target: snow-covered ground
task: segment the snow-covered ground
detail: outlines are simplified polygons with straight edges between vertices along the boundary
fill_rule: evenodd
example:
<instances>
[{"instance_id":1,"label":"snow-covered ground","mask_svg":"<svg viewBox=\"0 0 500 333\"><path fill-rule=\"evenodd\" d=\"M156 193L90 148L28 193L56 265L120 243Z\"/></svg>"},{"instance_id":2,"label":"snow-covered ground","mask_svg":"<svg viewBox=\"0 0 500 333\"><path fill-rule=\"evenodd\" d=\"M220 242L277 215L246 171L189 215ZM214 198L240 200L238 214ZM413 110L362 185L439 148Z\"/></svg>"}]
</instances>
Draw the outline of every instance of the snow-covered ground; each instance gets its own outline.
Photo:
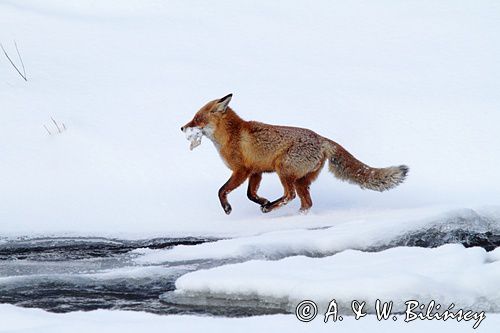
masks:
<instances>
[{"instance_id":1,"label":"snow-covered ground","mask_svg":"<svg viewBox=\"0 0 500 333\"><path fill-rule=\"evenodd\" d=\"M452 304L458 309L493 312L500 312L500 291L497 284L500 279L500 248L489 253L480 247L465 249L462 245L450 244L441 247L429 249L414 247L398 247L375 253L347 250L336 255L318 259L299 256L289 257L275 262L257 260L188 273L177 280L175 293L195 298L204 297L225 298L234 299L257 298L286 303L291 311L303 300L312 300L326 311L327 306L332 299L336 299L340 309L349 309L353 300L363 301L374 305L377 299L394 301L394 311L405 312L405 301L414 300L427 304L433 300L445 309ZM371 314L375 308L370 308Z\"/></svg>"},{"instance_id":2,"label":"snow-covered ground","mask_svg":"<svg viewBox=\"0 0 500 333\"><path fill-rule=\"evenodd\" d=\"M487 311L499 311L500 299L490 282L498 277L498 250L488 253L481 249L450 245L432 249L408 249L403 245L437 246L450 243L489 247L484 244L500 234L500 142L498 134L500 119L500 4L495 1L314 1L186 1L94 0L68 1L0 0L0 42L18 67L17 44L25 66L28 82L23 81L2 52L0 58L0 240L2 246L21 237L102 237L126 239L197 236L227 238L216 242L162 249L135 249L131 260L105 269L90 261L78 262L74 272L43 269L34 274L1 274L0 287L13 279L75 280L76 270L86 281L142 278L171 273L171 266L211 261L231 264L187 274L177 282L176 298L188 293L225 294L229 299L248 293L267 299L274 297L287 300L333 294L345 303L351 298L394 297L396 301L411 296L440 298ZM306 127L338 142L367 164L380 167L405 163L410 166L409 179L399 187L386 193L363 191L324 172L312 186L313 208L308 216L297 215L299 200L265 216L247 197L244 185L228 196L234 211L227 217L219 205L217 191L230 175L208 139L192 152L180 129L205 102L233 92L232 106L244 119ZM103 311L60 315L0 305L0 331L95 331L99 328L130 331L145 327L193 330L201 328L257 330L263 327L292 331L333 329L317 320L308 325L282 315L243 319L167 316ZM350 317L340 325L346 330L470 331L470 323L419 322L410 324L377 321L372 317L357 322ZM265 175L259 192L272 200L283 192L276 175ZM500 323L499 315L490 313L479 329L492 332ZM317 289L295 288L307 280L323 286ZM21 260L8 262L14 272L17 264L32 265ZM389 283L399 284L401 288L383 289ZM51 118L66 129L61 134ZM220 281L230 277L234 284Z\"/></svg>"},{"instance_id":3,"label":"snow-covered ground","mask_svg":"<svg viewBox=\"0 0 500 333\"><path fill-rule=\"evenodd\" d=\"M432 209L394 210L368 214L348 214L344 213L303 217L310 229L300 228L262 233L257 235L227 239L193 246L179 245L172 249L138 249L133 252L142 255L134 260L142 264L147 263L152 264L207 259L236 259L240 260L259 259L277 259L294 255L322 256L329 255L348 249L376 250L387 247L402 245L417 245L411 242L418 241L430 242L427 246L436 246L449 242L459 242L463 239L454 236L454 232L462 232L474 235L489 232L500 233L500 213L497 209L467 210L457 210L444 213L436 213L437 208ZM334 225L326 227L333 219Z\"/></svg>"},{"instance_id":4,"label":"snow-covered ground","mask_svg":"<svg viewBox=\"0 0 500 333\"><path fill-rule=\"evenodd\" d=\"M334 214L341 209L354 212L444 204L466 207L499 203L500 174L494 171L500 155L499 124L499 6L495 1L469 2L446 1L439 4L418 1L373 3L364 1L318 1L313 6L303 1L286 2L178 1L48 1L18 0L0 2L0 40L14 61L18 62L13 40L17 42L29 79L25 83L0 53L0 122L4 125L0 135L1 206L2 236L61 233L136 236L201 234L230 235L280 229L310 223L296 216L298 201L271 215L263 216L258 207L246 198L244 186L230 195L234 213L227 218L218 203L217 191L230 175L209 140L192 152L179 129L204 102L233 92L232 106L245 119L307 127L339 142L361 160L376 167L405 163L411 167L407 183L388 193L369 192L339 181L325 171L312 187L313 214ZM283 192L275 175L265 175L260 193L272 199ZM51 117L68 129L57 135ZM44 125L54 134L49 136Z\"/></svg>"},{"instance_id":5,"label":"snow-covered ground","mask_svg":"<svg viewBox=\"0 0 500 333\"><path fill-rule=\"evenodd\" d=\"M38 333L81 332L118 332L122 333L142 331L159 331L198 332L202 331L213 332L233 331L236 329L240 332L330 332L334 330L338 332L420 332L424 331L449 332L472 332L472 322L440 321L413 321L405 324L403 317L399 316L397 321L389 320L378 321L374 316L367 316L357 321L352 317L348 317L341 322L332 322L324 323L320 318L308 323L299 322L293 315L264 316L247 318L221 318L182 316L157 316L149 314L111 311L78 312L65 315L47 313L41 310L21 309L6 305L0 305L0 332L34 332ZM491 314L479 325L478 332L494 332L500 324L500 314Z\"/></svg>"}]
</instances>

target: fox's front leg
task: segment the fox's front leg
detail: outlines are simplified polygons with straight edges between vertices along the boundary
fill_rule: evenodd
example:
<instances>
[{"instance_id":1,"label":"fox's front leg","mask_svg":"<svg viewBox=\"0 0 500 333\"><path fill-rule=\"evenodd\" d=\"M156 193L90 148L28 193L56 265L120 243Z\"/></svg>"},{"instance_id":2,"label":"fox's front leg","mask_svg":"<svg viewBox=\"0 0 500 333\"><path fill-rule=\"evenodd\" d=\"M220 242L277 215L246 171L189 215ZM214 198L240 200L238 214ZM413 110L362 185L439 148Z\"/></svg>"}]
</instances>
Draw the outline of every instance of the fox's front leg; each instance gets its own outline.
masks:
<instances>
[{"instance_id":1,"label":"fox's front leg","mask_svg":"<svg viewBox=\"0 0 500 333\"><path fill-rule=\"evenodd\" d=\"M258 174L252 174L249 179L249 181L247 193L247 197L252 201L262 206L268 204L269 202L270 201L257 195L257 192L262 178L262 174L260 173L256 173Z\"/></svg>"},{"instance_id":2,"label":"fox's front leg","mask_svg":"<svg viewBox=\"0 0 500 333\"><path fill-rule=\"evenodd\" d=\"M220 188L218 194L222 207L226 214L230 214L232 210L231 206L228 202L227 197L228 194L242 184L249 176L249 172L245 170L236 170L238 171L233 171L233 173L229 180Z\"/></svg>"}]
</instances>

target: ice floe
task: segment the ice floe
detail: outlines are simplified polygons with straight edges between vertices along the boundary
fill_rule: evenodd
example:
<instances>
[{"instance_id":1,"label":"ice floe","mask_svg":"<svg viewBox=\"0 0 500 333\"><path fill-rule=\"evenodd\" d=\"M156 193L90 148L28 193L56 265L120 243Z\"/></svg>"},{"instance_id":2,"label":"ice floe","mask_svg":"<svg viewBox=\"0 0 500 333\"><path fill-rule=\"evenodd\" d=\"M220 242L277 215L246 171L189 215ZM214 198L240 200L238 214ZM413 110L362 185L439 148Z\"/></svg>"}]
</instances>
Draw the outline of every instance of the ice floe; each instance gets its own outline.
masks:
<instances>
[{"instance_id":1,"label":"ice floe","mask_svg":"<svg viewBox=\"0 0 500 333\"><path fill-rule=\"evenodd\" d=\"M245 299L260 299L277 304L284 304L290 312L302 300L313 300L321 307L326 307L335 298L342 310L350 308L352 300L365 301L369 304L374 304L377 299L394 302L394 311L402 312L406 300L417 300L422 303L427 303L433 300L444 308L454 304L456 308L480 311L500 312L500 290L497 285L500 280L500 248L489 253L480 247L466 248L459 244L450 244L436 248L398 247L379 252L365 252L354 250L347 250L332 256L317 258L298 256L274 261L256 260L188 273L177 280L175 295L192 298L214 298L232 299L244 304Z\"/></svg>"}]
</instances>

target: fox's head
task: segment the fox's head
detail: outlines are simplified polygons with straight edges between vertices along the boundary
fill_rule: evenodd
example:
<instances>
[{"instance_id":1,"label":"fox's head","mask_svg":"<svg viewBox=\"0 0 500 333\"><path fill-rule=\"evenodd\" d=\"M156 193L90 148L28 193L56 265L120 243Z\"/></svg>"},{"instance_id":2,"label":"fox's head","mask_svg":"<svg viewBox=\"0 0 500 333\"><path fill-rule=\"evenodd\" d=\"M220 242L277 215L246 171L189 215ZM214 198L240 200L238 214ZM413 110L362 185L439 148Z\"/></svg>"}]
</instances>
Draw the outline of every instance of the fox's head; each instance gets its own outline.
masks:
<instances>
[{"instance_id":1,"label":"fox's head","mask_svg":"<svg viewBox=\"0 0 500 333\"><path fill-rule=\"evenodd\" d=\"M202 130L203 134L209 136L214 130L218 125L222 118L226 112L230 101L231 101L232 95L233 94L229 94L224 97L209 102L205 105L197 112L192 120L180 128L184 132L189 128L197 128Z\"/></svg>"}]
</instances>

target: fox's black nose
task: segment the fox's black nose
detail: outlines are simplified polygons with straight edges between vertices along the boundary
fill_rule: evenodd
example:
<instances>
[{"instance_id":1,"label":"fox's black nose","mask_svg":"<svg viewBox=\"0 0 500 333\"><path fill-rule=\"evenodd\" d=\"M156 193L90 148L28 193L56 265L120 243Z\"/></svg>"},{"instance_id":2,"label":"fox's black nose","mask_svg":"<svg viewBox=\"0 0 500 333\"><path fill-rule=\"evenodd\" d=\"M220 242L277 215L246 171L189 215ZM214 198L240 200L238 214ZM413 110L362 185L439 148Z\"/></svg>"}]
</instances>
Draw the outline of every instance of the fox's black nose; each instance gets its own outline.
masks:
<instances>
[{"instance_id":1,"label":"fox's black nose","mask_svg":"<svg viewBox=\"0 0 500 333\"><path fill-rule=\"evenodd\" d=\"M181 131L184 131L184 126L182 126L181 129Z\"/></svg>"}]
</instances>

